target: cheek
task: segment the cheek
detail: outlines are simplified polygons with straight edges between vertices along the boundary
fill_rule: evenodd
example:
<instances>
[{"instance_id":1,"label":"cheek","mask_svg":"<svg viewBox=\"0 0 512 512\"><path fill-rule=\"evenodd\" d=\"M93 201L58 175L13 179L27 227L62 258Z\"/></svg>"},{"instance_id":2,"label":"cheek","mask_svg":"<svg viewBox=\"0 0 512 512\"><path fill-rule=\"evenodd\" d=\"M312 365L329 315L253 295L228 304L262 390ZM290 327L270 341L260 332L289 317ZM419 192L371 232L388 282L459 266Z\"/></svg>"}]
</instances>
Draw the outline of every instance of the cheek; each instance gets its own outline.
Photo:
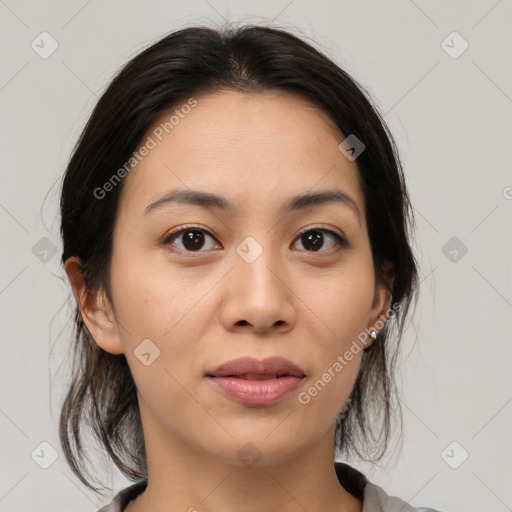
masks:
<instances>
[{"instance_id":1,"label":"cheek","mask_svg":"<svg viewBox=\"0 0 512 512\"><path fill-rule=\"evenodd\" d=\"M312 335L316 342L309 345L306 360L316 361L314 374L311 379L305 400L311 399L312 406L315 407L314 402L322 403L333 415L337 414L350 394L358 374L363 353L360 335L367 336L364 329L368 327L368 321L373 302L374 278L372 263L370 259L361 258L319 282L312 295L310 292L308 305L321 322L314 322L320 326Z\"/></svg>"},{"instance_id":2,"label":"cheek","mask_svg":"<svg viewBox=\"0 0 512 512\"><path fill-rule=\"evenodd\" d=\"M310 280L299 293L306 297L306 301L313 314L321 320L321 331L324 335L324 341L334 349L342 349L345 343L349 342L355 337L366 327L373 304L375 290L373 269L371 260L362 257L359 261L355 258L340 268L323 276L322 279Z\"/></svg>"},{"instance_id":3,"label":"cheek","mask_svg":"<svg viewBox=\"0 0 512 512\"><path fill-rule=\"evenodd\" d=\"M118 258L112 272L112 286L116 308L121 325L120 334L128 362L138 386L143 391L155 379L161 384L172 384L172 374L181 381L190 378L190 368L201 368L196 363L201 360L201 348L200 341L205 338L209 324L205 310L208 306L208 297L204 297L206 292L213 287L218 277L214 276L204 278L198 286L199 277L167 266L149 265L140 258ZM153 361L147 367L144 363L148 360Z\"/></svg>"},{"instance_id":4,"label":"cheek","mask_svg":"<svg viewBox=\"0 0 512 512\"><path fill-rule=\"evenodd\" d=\"M142 258L118 258L117 264L112 272L112 285L117 312L127 331L131 334L135 341L140 338L154 338L162 341L172 335L180 326L189 313L200 303L201 299L208 287L212 285L214 280L207 279L198 287L199 277L189 272L184 272L169 265L160 266L150 265Z\"/></svg>"},{"instance_id":5,"label":"cheek","mask_svg":"<svg viewBox=\"0 0 512 512\"><path fill-rule=\"evenodd\" d=\"M311 376L297 395L298 410L306 423L311 422L311 418L318 418L313 427L313 436L322 434L333 423L340 413L352 391L359 371L362 355L362 351L357 354L352 354L350 362L343 358L344 351L338 351L334 350L327 358L323 365L317 365L318 372Z\"/></svg>"}]
</instances>

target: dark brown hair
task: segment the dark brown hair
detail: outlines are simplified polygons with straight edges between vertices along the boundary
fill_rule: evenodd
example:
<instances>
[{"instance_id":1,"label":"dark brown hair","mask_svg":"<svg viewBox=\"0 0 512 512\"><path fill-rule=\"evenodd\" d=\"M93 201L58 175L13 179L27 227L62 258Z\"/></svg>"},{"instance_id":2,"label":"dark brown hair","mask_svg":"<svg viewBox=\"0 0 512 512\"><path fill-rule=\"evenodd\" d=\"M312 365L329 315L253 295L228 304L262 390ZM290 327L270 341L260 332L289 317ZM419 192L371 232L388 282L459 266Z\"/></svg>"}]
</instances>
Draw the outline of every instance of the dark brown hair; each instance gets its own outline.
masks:
<instances>
[{"instance_id":1,"label":"dark brown hair","mask_svg":"<svg viewBox=\"0 0 512 512\"><path fill-rule=\"evenodd\" d=\"M228 89L244 92L275 90L297 93L312 101L326 112L345 136L354 135L366 146L356 161L364 194L369 237L377 282L385 284L385 263L391 263L396 273L391 291L391 304L399 306L374 343L364 351L360 371L351 395L336 421L336 447L340 454L354 453L367 460L378 461L384 453L389 440L395 391L393 371L406 316L417 290L417 267L409 242L413 218L399 157L391 134L366 93L344 70L303 40L284 30L253 25L215 29L206 27L189 27L169 34L137 55L116 75L97 103L73 151L63 179L61 201L61 234L63 241L62 262L73 256L80 258L86 290L91 297L103 289L111 302L109 275L112 246L112 236L122 181L100 200L95 194L130 158L153 123L165 112L186 98ZM75 311L72 380L60 415L60 437L65 455L72 469L84 484L94 490L83 444L85 428L97 440L121 472L131 480L147 476L147 463L135 384L124 355L111 355L97 346L84 323L77 306Z\"/></svg>"}]
</instances>

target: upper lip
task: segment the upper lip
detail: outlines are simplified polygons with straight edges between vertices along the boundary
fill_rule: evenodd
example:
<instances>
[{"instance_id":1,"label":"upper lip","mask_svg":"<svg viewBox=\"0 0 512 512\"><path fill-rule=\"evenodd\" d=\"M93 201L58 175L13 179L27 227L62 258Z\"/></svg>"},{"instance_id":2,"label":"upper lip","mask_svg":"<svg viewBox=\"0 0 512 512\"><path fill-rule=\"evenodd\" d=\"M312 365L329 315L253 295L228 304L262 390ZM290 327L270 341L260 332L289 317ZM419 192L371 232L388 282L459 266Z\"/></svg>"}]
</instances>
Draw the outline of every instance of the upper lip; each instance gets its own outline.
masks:
<instances>
[{"instance_id":1,"label":"upper lip","mask_svg":"<svg viewBox=\"0 0 512 512\"><path fill-rule=\"evenodd\" d=\"M279 357L271 357L261 360L248 357L244 357L226 362L215 369L207 373L207 376L221 377L243 375L247 374L264 375L276 375L280 376L287 375L299 377L305 377L304 371L296 365L286 359Z\"/></svg>"}]
</instances>

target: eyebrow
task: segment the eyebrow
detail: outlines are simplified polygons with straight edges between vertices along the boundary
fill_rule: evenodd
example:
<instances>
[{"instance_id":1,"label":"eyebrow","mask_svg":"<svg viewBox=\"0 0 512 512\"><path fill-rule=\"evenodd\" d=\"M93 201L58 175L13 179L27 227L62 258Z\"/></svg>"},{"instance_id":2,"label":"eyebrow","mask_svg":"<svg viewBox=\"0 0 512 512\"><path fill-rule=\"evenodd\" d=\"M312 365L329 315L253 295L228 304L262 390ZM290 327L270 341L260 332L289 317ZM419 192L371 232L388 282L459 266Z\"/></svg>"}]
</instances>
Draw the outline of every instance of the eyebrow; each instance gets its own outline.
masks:
<instances>
[{"instance_id":1,"label":"eyebrow","mask_svg":"<svg viewBox=\"0 0 512 512\"><path fill-rule=\"evenodd\" d=\"M231 213L235 211L235 207L225 197L210 193L197 190L186 190L174 189L159 199L147 206L143 212L143 216L146 216L152 212L166 205L174 203L194 205L205 208L210 208ZM360 223L361 220L361 213L356 203L350 196L343 192L338 190L323 190L313 193L309 193L293 196L284 203L281 209L281 213L284 214L304 209L313 206L319 206L331 203L335 203L348 206L356 215Z\"/></svg>"}]
</instances>

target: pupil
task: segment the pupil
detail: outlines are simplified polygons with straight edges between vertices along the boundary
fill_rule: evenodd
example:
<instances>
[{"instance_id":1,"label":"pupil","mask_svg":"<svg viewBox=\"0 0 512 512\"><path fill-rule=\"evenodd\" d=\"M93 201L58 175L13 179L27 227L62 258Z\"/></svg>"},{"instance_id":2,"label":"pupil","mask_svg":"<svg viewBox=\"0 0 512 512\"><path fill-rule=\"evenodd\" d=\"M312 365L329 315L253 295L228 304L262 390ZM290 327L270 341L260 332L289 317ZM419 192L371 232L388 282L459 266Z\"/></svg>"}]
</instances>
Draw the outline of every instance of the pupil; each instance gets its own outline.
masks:
<instances>
[{"instance_id":1,"label":"pupil","mask_svg":"<svg viewBox=\"0 0 512 512\"><path fill-rule=\"evenodd\" d=\"M323 234L317 231L312 231L305 235L302 235L306 238L306 243L303 242L303 246L308 250L313 250L313 251L319 248L323 245ZM310 244L312 248L308 248L308 244Z\"/></svg>"},{"instance_id":2,"label":"pupil","mask_svg":"<svg viewBox=\"0 0 512 512\"><path fill-rule=\"evenodd\" d=\"M204 242L204 236L202 232L198 230L190 230L184 233L184 237L183 244L186 249L192 250L196 250L201 248Z\"/></svg>"}]
</instances>

